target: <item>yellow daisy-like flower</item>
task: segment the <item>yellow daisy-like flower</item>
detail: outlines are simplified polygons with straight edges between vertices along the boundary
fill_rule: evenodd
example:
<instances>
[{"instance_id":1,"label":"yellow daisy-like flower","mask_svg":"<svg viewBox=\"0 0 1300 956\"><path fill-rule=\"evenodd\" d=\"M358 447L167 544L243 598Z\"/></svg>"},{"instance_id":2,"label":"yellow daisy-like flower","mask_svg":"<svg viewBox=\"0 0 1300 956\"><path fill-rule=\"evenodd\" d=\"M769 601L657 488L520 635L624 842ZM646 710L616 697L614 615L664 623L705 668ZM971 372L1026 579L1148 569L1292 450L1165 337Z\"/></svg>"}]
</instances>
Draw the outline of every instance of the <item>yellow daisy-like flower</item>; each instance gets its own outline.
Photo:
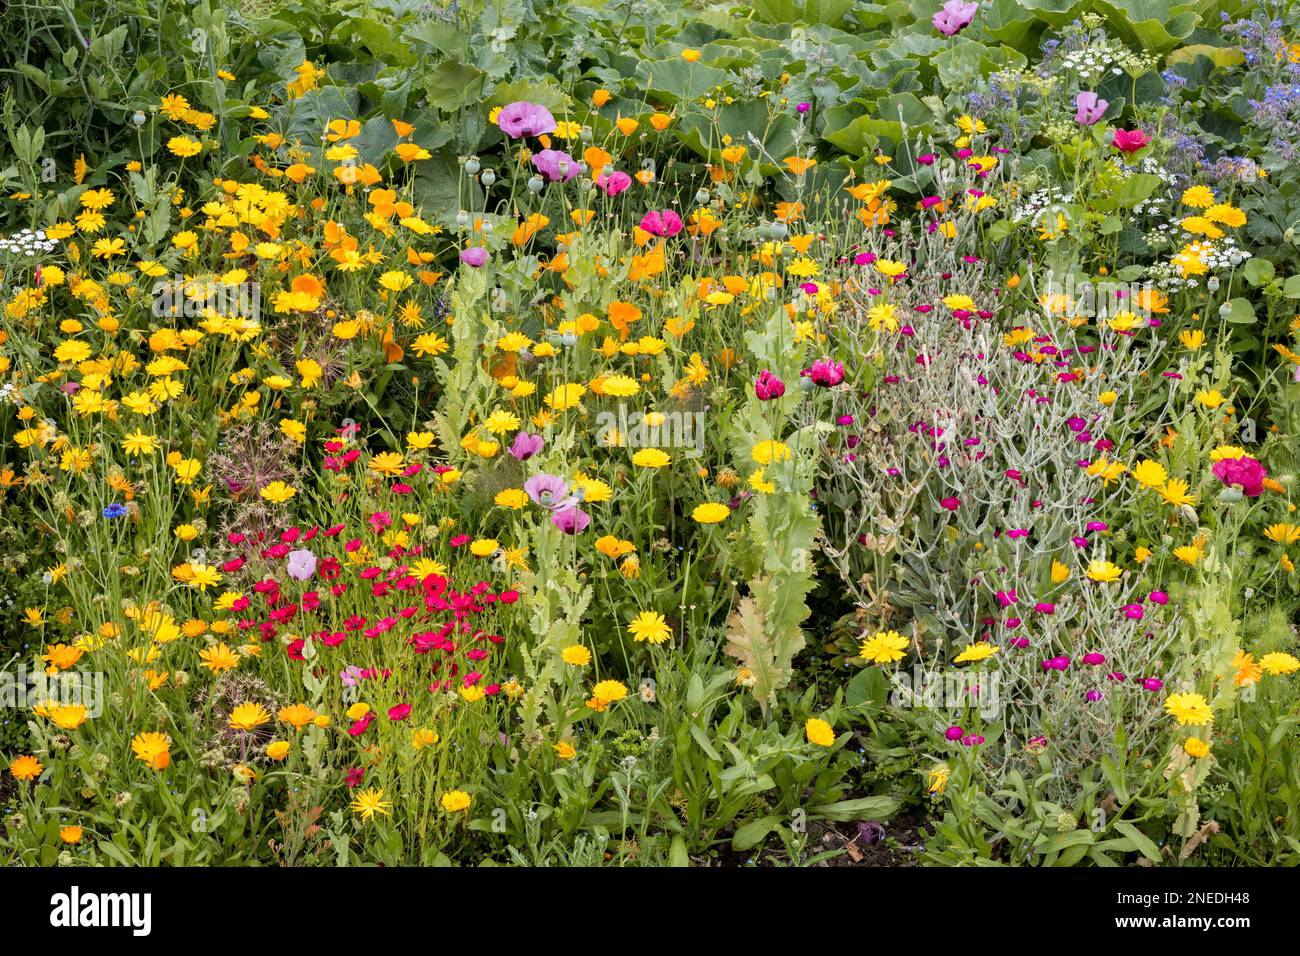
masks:
<instances>
[{"instance_id":1,"label":"yellow daisy-like flower","mask_svg":"<svg viewBox=\"0 0 1300 956\"><path fill-rule=\"evenodd\" d=\"M970 644L954 659L954 663L976 662L991 657L1000 651L998 647L986 641L981 641Z\"/></svg>"},{"instance_id":2,"label":"yellow daisy-like flower","mask_svg":"<svg viewBox=\"0 0 1300 956\"><path fill-rule=\"evenodd\" d=\"M791 451L789 446L779 441L767 440L756 443L751 450L751 456L757 464L764 465L791 459Z\"/></svg>"},{"instance_id":3,"label":"yellow daisy-like flower","mask_svg":"<svg viewBox=\"0 0 1300 956\"><path fill-rule=\"evenodd\" d=\"M727 505L718 503L704 503L695 507L692 512L692 519L701 524L714 524L724 521L730 514L731 509Z\"/></svg>"},{"instance_id":4,"label":"yellow daisy-like flower","mask_svg":"<svg viewBox=\"0 0 1300 956\"><path fill-rule=\"evenodd\" d=\"M1259 667L1267 674L1274 676L1290 674L1300 669L1300 660L1288 653L1274 652L1262 656L1259 661Z\"/></svg>"},{"instance_id":5,"label":"yellow daisy-like flower","mask_svg":"<svg viewBox=\"0 0 1300 956\"><path fill-rule=\"evenodd\" d=\"M903 636L896 631L891 630L878 632L862 642L859 649L859 656L872 663L879 664L896 662L902 659L910 643L909 639Z\"/></svg>"},{"instance_id":6,"label":"yellow daisy-like flower","mask_svg":"<svg viewBox=\"0 0 1300 956\"><path fill-rule=\"evenodd\" d=\"M247 732L270 721L270 715L261 704L254 702L248 702L237 705L231 712L228 719L229 726L233 729Z\"/></svg>"},{"instance_id":7,"label":"yellow daisy-like flower","mask_svg":"<svg viewBox=\"0 0 1300 956\"><path fill-rule=\"evenodd\" d=\"M637 467L656 469L664 467L671 463L672 459L666 452L655 448L646 448L637 451L632 457L632 464Z\"/></svg>"},{"instance_id":8,"label":"yellow daisy-like flower","mask_svg":"<svg viewBox=\"0 0 1300 956\"><path fill-rule=\"evenodd\" d=\"M586 387L580 384L570 383L559 386L547 395L544 400L546 405L556 411L563 411L577 406L587 391Z\"/></svg>"},{"instance_id":9,"label":"yellow daisy-like flower","mask_svg":"<svg viewBox=\"0 0 1300 956\"><path fill-rule=\"evenodd\" d=\"M1111 583L1119 579L1122 573L1120 568L1110 562L1103 559L1093 559L1089 564L1085 572L1087 577L1091 580L1102 583Z\"/></svg>"},{"instance_id":10,"label":"yellow daisy-like flower","mask_svg":"<svg viewBox=\"0 0 1300 956\"><path fill-rule=\"evenodd\" d=\"M260 489L259 493L262 498L272 503L283 503L296 496L296 490L282 481L274 481Z\"/></svg>"},{"instance_id":11,"label":"yellow daisy-like flower","mask_svg":"<svg viewBox=\"0 0 1300 956\"><path fill-rule=\"evenodd\" d=\"M36 757L28 755L22 755L13 760L8 767L11 776L20 781L27 781L35 779L43 772L44 767Z\"/></svg>"},{"instance_id":12,"label":"yellow daisy-like flower","mask_svg":"<svg viewBox=\"0 0 1300 956\"><path fill-rule=\"evenodd\" d=\"M831 747L835 743L836 735L831 725L824 720L817 718L809 718L805 724L805 732L807 740L814 745L824 747Z\"/></svg>"},{"instance_id":13,"label":"yellow daisy-like flower","mask_svg":"<svg viewBox=\"0 0 1300 956\"><path fill-rule=\"evenodd\" d=\"M1213 717L1212 710L1202 695L1198 693L1187 693L1183 694L1170 694L1165 703L1165 710L1177 720L1179 724L1184 726L1189 725L1202 726L1212 723Z\"/></svg>"},{"instance_id":14,"label":"yellow daisy-like flower","mask_svg":"<svg viewBox=\"0 0 1300 956\"><path fill-rule=\"evenodd\" d=\"M567 664L574 666L581 667L588 665L592 659L590 651L585 647L581 645L572 645L563 649L561 656L562 660Z\"/></svg>"},{"instance_id":15,"label":"yellow daisy-like flower","mask_svg":"<svg viewBox=\"0 0 1300 956\"><path fill-rule=\"evenodd\" d=\"M1133 478L1141 485L1148 488L1157 488L1165 483L1168 477L1167 471L1160 463L1149 460L1143 460L1133 467L1131 473Z\"/></svg>"},{"instance_id":16,"label":"yellow daisy-like flower","mask_svg":"<svg viewBox=\"0 0 1300 956\"><path fill-rule=\"evenodd\" d=\"M632 635L637 642L646 641L653 645L661 644L671 638L672 632L663 615L653 611L641 611L626 628Z\"/></svg>"},{"instance_id":17,"label":"yellow daisy-like flower","mask_svg":"<svg viewBox=\"0 0 1300 956\"><path fill-rule=\"evenodd\" d=\"M449 813L454 813L466 811L472 803L472 796L464 791L452 790L444 793L439 801L443 810Z\"/></svg>"},{"instance_id":18,"label":"yellow daisy-like flower","mask_svg":"<svg viewBox=\"0 0 1300 956\"><path fill-rule=\"evenodd\" d=\"M202 149L202 144L188 136L181 135L173 137L167 142L167 148L172 154L182 158L187 158L197 155Z\"/></svg>"},{"instance_id":19,"label":"yellow daisy-like flower","mask_svg":"<svg viewBox=\"0 0 1300 956\"><path fill-rule=\"evenodd\" d=\"M368 821L377 814L389 815L392 804L383 799L383 789L367 789L358 792L351 802L350 807L354 812L360 814L364 822Z\"/></svg>"}]
</instances>

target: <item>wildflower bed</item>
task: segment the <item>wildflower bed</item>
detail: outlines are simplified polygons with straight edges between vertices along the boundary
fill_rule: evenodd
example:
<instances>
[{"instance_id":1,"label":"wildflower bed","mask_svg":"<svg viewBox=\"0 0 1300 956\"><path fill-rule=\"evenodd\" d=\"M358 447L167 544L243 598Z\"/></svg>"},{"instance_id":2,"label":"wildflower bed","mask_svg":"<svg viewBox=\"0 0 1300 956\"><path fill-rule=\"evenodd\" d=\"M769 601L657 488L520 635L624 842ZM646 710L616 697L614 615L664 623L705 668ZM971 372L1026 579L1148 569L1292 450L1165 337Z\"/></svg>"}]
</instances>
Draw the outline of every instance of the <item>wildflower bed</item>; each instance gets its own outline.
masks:
<instances>
[{"instance_id":1,"label":"wildflower bed","mask_svg":"<svg viewBox=\"0 0 1300 956\"><path fill-rule=\"evenodd\" d=\"M0 677L0 854L21 865L720 864L1280 865L1300 859L1296 473L1300 383L1295 135L1300 124L1300 10L1219 3L822 2L717 5L344 2L134 5L99 0L52 11L19 4L1 15L7 60L0 204Z\"/></svg>"}]
</instances>

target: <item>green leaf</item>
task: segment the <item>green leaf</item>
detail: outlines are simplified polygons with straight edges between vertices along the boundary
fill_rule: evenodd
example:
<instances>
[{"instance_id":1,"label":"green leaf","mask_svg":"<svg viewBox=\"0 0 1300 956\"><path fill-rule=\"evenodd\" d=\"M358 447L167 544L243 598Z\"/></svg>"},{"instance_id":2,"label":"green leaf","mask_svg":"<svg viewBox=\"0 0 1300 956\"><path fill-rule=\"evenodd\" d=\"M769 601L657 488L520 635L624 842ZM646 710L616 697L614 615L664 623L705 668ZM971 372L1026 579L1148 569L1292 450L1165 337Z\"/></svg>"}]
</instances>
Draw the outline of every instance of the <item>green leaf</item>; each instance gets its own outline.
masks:
<instances>
[{"instance_id":1,"label":"green leaf","mask_svg":"<svg viewBox=\"0 0 1300 956\"><path fill-rule=\"evenodd\" d=\"M669 856L669 866L676 868L687 868L691 865L689 856L685 842L681 835L675 835L672 839Z\"/></svg>"},{"instance_id":2,"label":"green leaf","mask_svg":"<svg viewBox=\"0 0 1300 956\"><path fill-rule=\"evenodd\" d=\"M1226 320L1230 323L1240 325L1247 325L1256 323L1256 316L1254 308L1250 301L1245 298L1240 297L1232 299L1229 303L1230 310Z\"/></svg>"},{"instance_id":3,"label":"green leaf","mask_svg":"<svg viewBox=\"0 0 1300 956\"><path fill-rule=\"evenodd\" d=\"M423 86L429 105L446 113L451 113L472 102L476 102L482 98L486 76L483 72L474 67L456 60L447 60L440 63L425 76Z\"/></svg>"},{"instance_id":4,"label":"green leaf","mask_svg":"<svg viewBox=\"0 0 1300 956\"><path fill-rule=\"evenodd\" d=\"M1246 279L1253 287L1259 287L1268 284L1275 276L1275 267L1271 260L1263 258L1251 258L1242 271Z\"/></svg>"},{"instance_id":5,"label":"green leaf","mask_svg":"<svg viewBox=\"0 0 1300 956\"><path fill-rule=\"evenodd\" d=\"M1142 855L1152 862L1158 864L1164 862L1159 850L1155 843L1146 836L1131 822L1121 820L1114 823L1115 829L1127 836Z\"/></svg>"},{"instance_id":6,"label":"green leaf","mask_svg":"<svg viewBox=\"0 0 1300 956\"><path fill-rule=\"evenodd\" d=\"M701 98L714 88L727 82L730 76L727 72L707 65L702 62L690 63L679 58L661 60L641 60L636 67L636 79L639 86L647 93L671 104Z\"/></svg>"},{"instance_id":7,"label":"green leaf","mask_svg":"<svg viewBox=\"0 0 1300 956\"><path fill-rule=\"evenodd\" d=\"M738 852L745 852L762 842L768 834L779 827L781 823L781 818L774 815L768 815L749 822L737 829L732 839L732 849Z\"/></svg>"},{"instance_id":8,"label":"green leaf","mask_svg":"<svg viewBox=\"0 0 1300 956\"><path fill-rule=\"evenodd\" d=\"M845 704L851 708L868 703L878 706L884 706L888 699L888 682L879 668L871 667L859 671L848 683L845 689Z\"/></svg>"},{"instance_id":9,"label":"green leaf","mask_svg":"<svg viewBox=\"0 0 1300 956\"><path fill-rule=\"evenodd\" d=\"M865 797L835 802L809 808L810 815L837 822L844 822L856 820L887 820L897 813L901 805L899 800L886 794Z\"/></svg>"}]
</instances>

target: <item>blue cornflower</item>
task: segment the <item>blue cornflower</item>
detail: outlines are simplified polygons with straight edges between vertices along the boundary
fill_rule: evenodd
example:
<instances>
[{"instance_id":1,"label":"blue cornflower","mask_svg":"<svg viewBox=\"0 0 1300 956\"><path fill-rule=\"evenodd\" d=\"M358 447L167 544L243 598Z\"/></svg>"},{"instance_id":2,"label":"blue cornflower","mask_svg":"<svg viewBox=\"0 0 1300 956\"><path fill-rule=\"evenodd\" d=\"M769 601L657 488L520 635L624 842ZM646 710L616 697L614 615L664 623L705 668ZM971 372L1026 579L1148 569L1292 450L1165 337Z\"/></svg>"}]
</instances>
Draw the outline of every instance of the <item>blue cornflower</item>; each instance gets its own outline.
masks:
<instances>
[{"instance_id":1,"label":"blue cornflower","mask_svg":"<svg viewBox=\"0 0 1300 956\"><path fill-rule=\"evenodd\" d=\"M102 516L106 519L113 519L122 517L126 515L128 510L124 504L114 502L103 509Z\"/></svg>"}]
</instances>

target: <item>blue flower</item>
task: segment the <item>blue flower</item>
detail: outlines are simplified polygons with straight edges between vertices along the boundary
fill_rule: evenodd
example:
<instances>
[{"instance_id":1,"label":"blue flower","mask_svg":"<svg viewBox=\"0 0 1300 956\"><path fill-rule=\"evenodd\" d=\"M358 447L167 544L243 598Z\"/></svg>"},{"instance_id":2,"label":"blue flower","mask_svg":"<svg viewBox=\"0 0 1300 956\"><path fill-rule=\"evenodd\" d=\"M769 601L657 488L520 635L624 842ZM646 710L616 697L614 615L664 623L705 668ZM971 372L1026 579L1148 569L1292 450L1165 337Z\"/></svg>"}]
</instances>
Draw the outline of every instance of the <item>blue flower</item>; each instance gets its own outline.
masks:
<instances>
[{"instance_id":1,"label":"blue flower","mask_svg":"<svg viewBox=\"0 0 1300 956\"><path fill-rule=\"evenodd\" d=\"M122 517L127 514L127 510L126 506L118 502L114 502L103 509L102 516L106 519L113 519Z\"/></svg>"}]
</instances>

